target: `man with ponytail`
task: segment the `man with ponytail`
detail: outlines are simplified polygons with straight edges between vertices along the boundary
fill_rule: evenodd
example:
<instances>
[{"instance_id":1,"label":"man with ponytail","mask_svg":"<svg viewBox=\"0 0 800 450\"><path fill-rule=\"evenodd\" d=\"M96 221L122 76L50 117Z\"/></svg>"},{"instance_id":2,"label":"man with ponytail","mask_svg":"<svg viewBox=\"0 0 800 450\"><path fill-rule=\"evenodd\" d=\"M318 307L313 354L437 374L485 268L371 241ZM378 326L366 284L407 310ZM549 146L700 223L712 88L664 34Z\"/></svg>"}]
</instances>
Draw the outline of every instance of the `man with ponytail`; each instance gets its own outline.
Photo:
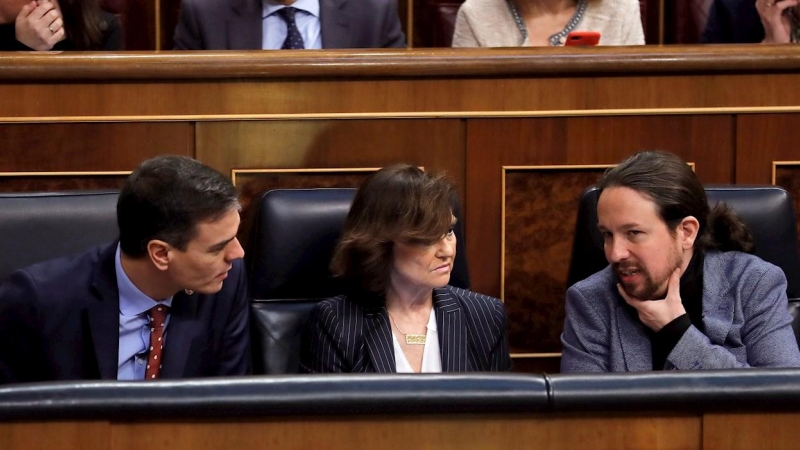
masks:
<instances>
[{"instance_id":1,"label":"man with ponytail","mask_svg":"<svg viewBox=\"0 0 800 450\"><path fill-rule=\"evenodd\" d=\"M710 209L704 189L691 168L677 156L664 152L642 152L634 155L606 173L598 184L598 226L603 236L608 267L571 287L567 292L565 328L561 338L563 346L561 372L609 372L732 368L743 367L800 367L800 355L787 310L786 279L781 269L752 255L753 238L733 210L722 204Z\"/></svg>"}]
</instances>

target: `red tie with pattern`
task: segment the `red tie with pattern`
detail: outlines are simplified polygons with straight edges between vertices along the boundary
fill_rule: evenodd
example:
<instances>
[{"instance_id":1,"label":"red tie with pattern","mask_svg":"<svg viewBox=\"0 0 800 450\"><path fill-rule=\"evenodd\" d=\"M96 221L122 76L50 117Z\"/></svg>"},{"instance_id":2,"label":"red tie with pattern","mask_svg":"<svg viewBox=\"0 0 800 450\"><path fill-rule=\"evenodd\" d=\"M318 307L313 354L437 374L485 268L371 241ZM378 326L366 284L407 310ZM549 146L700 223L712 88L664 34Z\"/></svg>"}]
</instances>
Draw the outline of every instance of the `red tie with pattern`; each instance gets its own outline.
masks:
<instances>
[{"instance_id":1,"label":"red tie with pattern","mask_svg":"<svg viewBox=\"0 0 800 450\"><path fill-rule=\"evenodd\" d=\"M145 374L145 380L149 380L158 379L160 375L160 371L162 364L163 337L165 328L165 324L169 308L168 306L160 304L150 309L149 313L150 323L150 344L148 361Z\"/></svg>"}]
</instances>

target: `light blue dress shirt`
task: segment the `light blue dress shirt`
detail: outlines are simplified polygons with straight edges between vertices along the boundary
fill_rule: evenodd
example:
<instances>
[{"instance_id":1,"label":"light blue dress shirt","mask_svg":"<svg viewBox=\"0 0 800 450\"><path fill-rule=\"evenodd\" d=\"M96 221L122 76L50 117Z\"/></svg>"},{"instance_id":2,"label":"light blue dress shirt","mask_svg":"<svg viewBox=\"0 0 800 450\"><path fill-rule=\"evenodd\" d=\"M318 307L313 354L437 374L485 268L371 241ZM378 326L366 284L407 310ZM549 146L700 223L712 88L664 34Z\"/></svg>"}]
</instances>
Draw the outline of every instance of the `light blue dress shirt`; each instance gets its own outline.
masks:
<instances>
[{"instance_id":1,"label":"light blue dress shirt","mask_svg":"<svg viewBox=\"0 0 800 450\"><path fill-rule=\"evenodd\" d=\"M290 6L296 9L295 21L304 43L306 49L322 49L321 34L320 11L319 0L297 0ZM275 12L287 6L263 0L262 18L263 22L262 31L262 49L281 49L287 35L287 23Z\"/></svg>"},{"instance_id":2,"label":"light blue dress shirt","mask_svg":"<svg viewBox=\"0 0 800 450\"><path fill-rule=\"evenodd\" d=\"M118 244L116 252L115 263L120 308L119 325L118 380L144 380L150 341L150 331L148 311L159 303L171 307L172 296L158 303L144 294L133 284L124 271L121 264L121 251ZM165 342L170 318L168 314L165 324L164 342Z\"/></svg>"}]
</instances>

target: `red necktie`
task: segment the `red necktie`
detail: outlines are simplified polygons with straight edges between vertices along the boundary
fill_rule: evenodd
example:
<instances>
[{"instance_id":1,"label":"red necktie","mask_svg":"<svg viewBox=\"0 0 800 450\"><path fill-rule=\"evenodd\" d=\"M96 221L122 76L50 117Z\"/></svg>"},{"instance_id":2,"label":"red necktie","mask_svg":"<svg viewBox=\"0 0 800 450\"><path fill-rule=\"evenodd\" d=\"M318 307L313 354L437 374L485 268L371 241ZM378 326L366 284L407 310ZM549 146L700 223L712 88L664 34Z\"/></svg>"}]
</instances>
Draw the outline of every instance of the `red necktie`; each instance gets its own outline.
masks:
<instances>
[{"instance_id":1,"label":"red necktie","mask_svg":"<svg viewBox=\"0 0 800 450\"><path fill-rule=\"evenodd\" d=\"M150 323L150 344L148 361L145 374L145 380L159 379L160 371L162 364L163 338L165 328L165 324L169 308L167 305L158 305L150 309L149 313Z\"/></svg>"}]
</instances>

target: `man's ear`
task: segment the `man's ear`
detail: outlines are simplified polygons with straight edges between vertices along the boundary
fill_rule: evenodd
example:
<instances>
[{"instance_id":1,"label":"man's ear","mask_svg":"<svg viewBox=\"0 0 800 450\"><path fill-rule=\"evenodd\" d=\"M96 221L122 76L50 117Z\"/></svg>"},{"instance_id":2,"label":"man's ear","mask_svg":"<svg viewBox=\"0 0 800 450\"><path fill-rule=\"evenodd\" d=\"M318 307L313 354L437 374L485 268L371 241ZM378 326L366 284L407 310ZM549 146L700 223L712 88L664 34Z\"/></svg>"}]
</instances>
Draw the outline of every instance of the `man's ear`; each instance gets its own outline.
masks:
<instances>
[{"instance_id":1,"label":"man's ear","mask_svg":"<svg viewBox=\"0 0 800 450\"><path fill-rule=\"evenodd\" d=\"M148 242L147 247L148 256L155 267L159 270L164 271L169 268L170 259L170 255L169 253L172 247L167 243L163 241L154 239Z\"/></svg>"},{"instance_id":2,"label":"man's ear","mask_svg":"<svg viewBox=\"0 0 800 450\"><path fill-rule=\"evenodd\" d=\"M680 223L677 230L681 239L682 249L687 250L693 247L698 236L699 228L699 221L693 216L686 216Z\"/></svg>"}]
</instances>

